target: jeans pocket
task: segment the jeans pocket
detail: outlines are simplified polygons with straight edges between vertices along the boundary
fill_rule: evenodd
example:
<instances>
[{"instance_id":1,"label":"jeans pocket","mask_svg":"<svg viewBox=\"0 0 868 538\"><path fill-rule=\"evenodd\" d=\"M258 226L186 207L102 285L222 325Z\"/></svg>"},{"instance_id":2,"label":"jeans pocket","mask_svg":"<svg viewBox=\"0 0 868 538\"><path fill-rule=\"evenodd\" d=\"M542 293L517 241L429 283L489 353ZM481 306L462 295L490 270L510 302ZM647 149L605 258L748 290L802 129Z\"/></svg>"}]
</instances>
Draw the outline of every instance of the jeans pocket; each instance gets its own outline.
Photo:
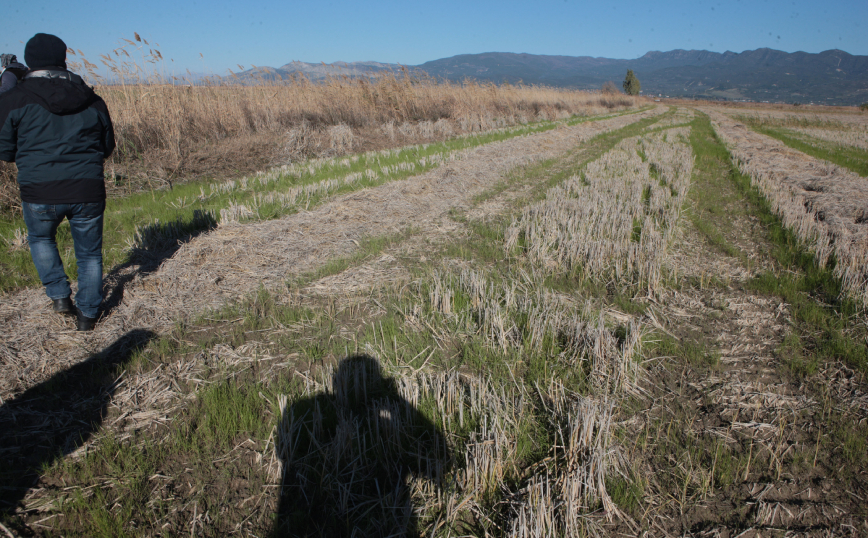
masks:
<instances>
[{"instance_id":1,"label":"jeans pocket","mask_svg":"<svg viewBox=\"0 0 868 538\"><path fill-rule=\"evenodd\" d=\"M81 204L81 210L79 215L83 217L95 217L99 216L103 214L105 209L105 201L97 202L85 203Z\"/></svg>"},{"instance_id":2,"label":"jeans pocket","mask_svg":"<svg viewBox=\"0 0 868 538\"><path fill-rule=\"evenodd\" d=\"M38 220L54 220L55 216L54 205L47 204L27 203L31 214Z\"/></svg>"}]
</instances>

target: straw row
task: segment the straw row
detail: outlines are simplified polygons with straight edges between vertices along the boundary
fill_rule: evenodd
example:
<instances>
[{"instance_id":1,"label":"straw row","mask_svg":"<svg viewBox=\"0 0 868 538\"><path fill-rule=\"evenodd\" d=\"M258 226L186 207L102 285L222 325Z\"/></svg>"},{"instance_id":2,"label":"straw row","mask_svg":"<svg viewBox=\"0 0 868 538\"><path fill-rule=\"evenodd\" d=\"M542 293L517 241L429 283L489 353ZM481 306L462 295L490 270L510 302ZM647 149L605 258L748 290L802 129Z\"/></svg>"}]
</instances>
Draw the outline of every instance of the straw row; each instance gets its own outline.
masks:
<instances>
[{"instance_id":1,"label":"straw row","mask_svg":"<svg viewBox=\"0 0 868 538\"><path fill-rule=\"evenodd\" d=\"M455 151L429 155L412 162L401 162L391 165L382 165L314 183L294 186L283 192L272 190L262 194L254 193L252 201L247 204L220 210L219 223L224 224L250 218L260 218L260 208L264 206L277 206L285 211L301 207L307 207L313 199L325 197L343 188L362 181L377 182L384 177L410 172L459 160L465 155L467 151ZM231 181L211 186L211 195L215 193L224 194L230 192L237 192L247 188L247 178L237 182ZM257 175L253 180L264 186L288 176L294 178L298 168L288 167L285 176L274 173ZM210 195L205 195L204 190L201 199L207 199ZM309 164L308 171L315 165Z\"/></svg>"},{"instance_id":2,"label":"straw row","mask_svg":"<svg viewBox=\"0 0 868 538\"><path fill-rule=\"evenodd\" d=\"M661 265L673 236L689 186L693 165L693 155L686 139L688 129L679 128L625 140L599 159L589 164L582 173L549 190L545 200L527 208L506 230L505 248L509 252L519 252L551 273L572 273L581 278L610 279L630 285L644 285L653 290L658 287L661 279Z\"/></svg>"},{"instance_id":3,"label":"straw row","mask_svg":"<svg viewBox=\"0 0 868 538\"><path fill-rule=\"evenodd\" d=\"M733 112L723 111L728 115L739 121L750 122L756 122L775 127L800 128L823 128L837 130L844 130L865 131L868 127L868 115L857 113L833 113L825 112L821 114L795 112L779 110L761 110L751 111L739 109L737 114Z\"/></svg>"},{"instance_id":4,"label":"straw row","mask_svg":"<svg viewBox=\"0 0 868 538\"><path fill-rule=\"evenodd\" d=\"M868 130L839 130L808 128L791 129L795 133L805 135L811 138L842 145L856 147L864 150L868 150ZM800 139L809 143L815 146L822 146L816 141L799 137Z\"/></svg>"},{"instance_id":5,"label":"straw row","mask_svg":"<svg viewBox=\"0 0 868 538\"><path fill-rule=\"evenodd\" d=\"M665 128L689 124L694 120L694 110L687 108L677 108L674 114L668 117L662 119L653 125L653 129Z\"/></svg>"}]
</instances>

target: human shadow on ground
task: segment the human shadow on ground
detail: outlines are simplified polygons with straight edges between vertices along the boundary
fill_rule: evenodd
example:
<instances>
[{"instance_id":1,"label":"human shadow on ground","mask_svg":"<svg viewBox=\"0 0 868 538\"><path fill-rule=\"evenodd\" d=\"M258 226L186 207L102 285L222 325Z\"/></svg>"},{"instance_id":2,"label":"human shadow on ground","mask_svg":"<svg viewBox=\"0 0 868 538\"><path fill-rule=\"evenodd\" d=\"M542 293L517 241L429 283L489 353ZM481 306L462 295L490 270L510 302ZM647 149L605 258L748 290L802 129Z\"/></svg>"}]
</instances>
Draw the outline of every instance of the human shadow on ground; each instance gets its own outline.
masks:
<instances>
[{"instance_id":1,"label":"human shadow on ground","mask_svg":"<svg viewBox=\"0 0 868 538\"><path fill-rule=\"evenodd\" d=\"M14 513L27 492L39 482L41 472L56 460L69 454L85 444L100 427L109 402L117 387L119 372L137 351L145 347L156 335L149 330L133 330L123 335L102 351L38 384L0 406L0 498L0 518L14 529L26 529Z\"/></svg>"},{"instance_id":2,"label":"human shadow on ground","mask_svg":"<svg viewBox=\"0 0 868 538\"><path fill-rule=\"evenodd\" d=\"M426 478L433 487L441 488L451 460L445 439L434 424L400 394L395 380L383 376L378 361L364 354L343 359L334 374L331 391L284 405L279 425L276 446L283 470L279 507L272 537L356 537L419 536L417 517L411 499L410 477Z\"/></svg>"},{"instance_id":3,"label":"human shadow on ground","mask_svg":"<svg viewBox=\"0 0 868 538\"><path fill-rule=\"evenodd\" d=\"M218 224L213 214L209 211L195 210L189 219L180 218L166 223L157 222L138 229L134 245L130 248L128 261L112 269L104 279L104 292L105 299L102 304L102 315L106 316L121 304L126 286L137 277L146 275L155 271L178 251L182 245L189 242L197 236L215 229ZM133 271L126 272L130 267L136 267Z\"/></svg>"}]
</instances>

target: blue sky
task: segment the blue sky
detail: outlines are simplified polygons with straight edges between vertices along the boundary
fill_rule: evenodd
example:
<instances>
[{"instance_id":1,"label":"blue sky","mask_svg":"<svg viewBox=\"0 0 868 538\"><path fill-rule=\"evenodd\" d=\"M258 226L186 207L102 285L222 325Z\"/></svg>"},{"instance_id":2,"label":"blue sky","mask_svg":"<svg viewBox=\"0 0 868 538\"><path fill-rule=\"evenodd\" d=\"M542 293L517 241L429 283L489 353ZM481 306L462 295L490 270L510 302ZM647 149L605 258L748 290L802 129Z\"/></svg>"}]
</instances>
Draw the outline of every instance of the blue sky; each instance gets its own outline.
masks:
<instances>
[{"instance_id":1,"label":"blue sky","mask_svg":"<svg viewBox=\"0 0 868 538\"><path fill-rule=\"evenodd\" d=\"M151 0L145 2L32 0L20 1L1 0L0 52L17 54L23 62L24 43L37 32L53 33L97 64L99 55L116 49L121 38L132 38L135 31L160 50L169 69L225 74L227 69L238 70L237 64L277 67L295 59L310 62L375 61L412 65L464 53L499 51L634 59L651 50L696 49L739 52L765 47L788 51L818 52L837 48L853 54L868 55L868 0L825 1L782 0L672 1L666 3L629 0L611 2L566 0L502 1L447 0L420 3L379 0L365 2L342 0L227 1Z\"/></svg>"}]
</instances>

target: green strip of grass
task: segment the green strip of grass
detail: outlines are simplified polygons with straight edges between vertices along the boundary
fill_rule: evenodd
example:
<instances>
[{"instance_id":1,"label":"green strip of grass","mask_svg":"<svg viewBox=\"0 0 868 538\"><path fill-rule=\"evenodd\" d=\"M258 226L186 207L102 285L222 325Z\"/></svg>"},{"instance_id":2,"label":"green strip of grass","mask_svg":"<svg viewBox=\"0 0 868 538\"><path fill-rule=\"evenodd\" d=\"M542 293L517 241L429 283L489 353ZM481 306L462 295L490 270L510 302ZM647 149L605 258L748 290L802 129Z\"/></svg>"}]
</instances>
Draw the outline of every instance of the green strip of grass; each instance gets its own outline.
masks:
<instances>
[{"instance_id":1,"label":"green strip of grass","mask_svg":"<svg viewBox=\"0 0 868 538\"><path fill-rule=\"evenodd\" d=\"M690 203L686 209L686 215L696 230L703 235L709 244L723 254L740 259L745 265L749 266L748 256L736 246L729 243L721 232L721 228L730 219L747 216L747 210L740 215L731 214L731 208L740 204L733 203L733 190L721 184L719 179L729 173L732 167L730 153L718 141L707 117L697 113L691 125L690 141L695 155L695 162L689 197ZM728 208L725 212L722 207Z\"/></svg>"}]
</instances>

